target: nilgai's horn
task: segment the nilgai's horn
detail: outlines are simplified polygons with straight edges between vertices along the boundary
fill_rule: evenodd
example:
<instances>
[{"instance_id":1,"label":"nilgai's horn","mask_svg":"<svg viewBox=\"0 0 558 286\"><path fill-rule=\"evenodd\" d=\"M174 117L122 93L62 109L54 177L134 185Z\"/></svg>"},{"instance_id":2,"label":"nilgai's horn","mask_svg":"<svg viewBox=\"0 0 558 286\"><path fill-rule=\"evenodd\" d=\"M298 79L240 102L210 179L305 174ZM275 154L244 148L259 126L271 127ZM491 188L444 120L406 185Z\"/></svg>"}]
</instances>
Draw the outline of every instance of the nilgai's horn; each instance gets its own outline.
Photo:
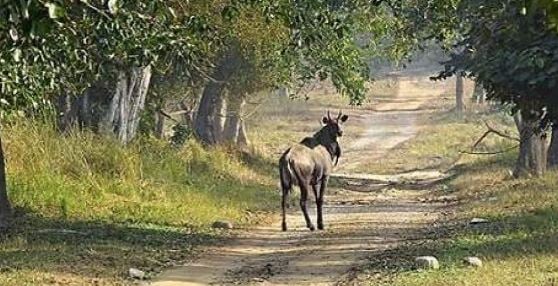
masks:
<instances>
[{"instance_id":1,"label":"nilgai's horn","mask_svg":"<svg viewBox=\"0 0 558 286\"><path fill-rule=\"evenodd\" d=\"M338 116L337 117L337 121L341 118L342 114L342 110L339 110Z\"/></svg>"},{"instance_id":2,"label":"nilgai's horn","mask_svg":"<svg viewBox=\"0 0 558 286\"><path fill-rule=\"evenodd\" d=\"M327 116L330 121L331 119L331 115L329 109L327 112Z\"/></svg>"}]
</instances>

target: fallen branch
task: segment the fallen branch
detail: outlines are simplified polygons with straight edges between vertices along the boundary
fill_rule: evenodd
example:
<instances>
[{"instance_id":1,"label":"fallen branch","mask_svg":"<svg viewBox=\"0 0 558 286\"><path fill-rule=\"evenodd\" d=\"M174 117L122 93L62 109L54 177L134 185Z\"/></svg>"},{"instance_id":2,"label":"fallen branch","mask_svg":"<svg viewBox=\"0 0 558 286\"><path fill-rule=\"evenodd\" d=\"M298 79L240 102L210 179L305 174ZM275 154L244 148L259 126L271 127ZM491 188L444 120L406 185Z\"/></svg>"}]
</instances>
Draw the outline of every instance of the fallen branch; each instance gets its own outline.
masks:
<instances>
[{"instance_id":1,"label":"fallen branch","mask_svg":"<svg viewBox=\"0 0 558 286\"><path fill-rule=\"evenodd\" d=\"M484 121L485 124L488 130L478 139L472 147L472 149L476 148L486 137L492 133L493 133L501 137L520 142L520 139L512 136L496 129L489 125L490 124L486 121Z\"/></svg>"},{"instance_id":2,"label":"fallen branch","mask_svg":"<svg viewBox=\"0 0 558 286\"><path fill-rule=\"evenodd\" d=\"M488 130L473 144L470 151L460 151L461 154L478 155L495 155L505 153L515 149L520 146L518 145L514 146L503 150L491 152L476 152L474 151L478 146L487 136L491 134L495 134L501 137L514 141L521 142L519 138L512 136L504 132L498 130L492 127L487 121L483 121Z\"/></svg>"},{"instance_id":3,"label":"fallen branch","mask_svg":"<svg viewBox=\"0 0 558 286\"><path fill-rule=\"evenodd\" d=\"M513 146L503 150L490 152L482 152L464 151L460 151L461 154L474 155L496 155L506 153L511 151L519 147L519 145L514 145L516 146Z\"/></svg>"}]
</instances>

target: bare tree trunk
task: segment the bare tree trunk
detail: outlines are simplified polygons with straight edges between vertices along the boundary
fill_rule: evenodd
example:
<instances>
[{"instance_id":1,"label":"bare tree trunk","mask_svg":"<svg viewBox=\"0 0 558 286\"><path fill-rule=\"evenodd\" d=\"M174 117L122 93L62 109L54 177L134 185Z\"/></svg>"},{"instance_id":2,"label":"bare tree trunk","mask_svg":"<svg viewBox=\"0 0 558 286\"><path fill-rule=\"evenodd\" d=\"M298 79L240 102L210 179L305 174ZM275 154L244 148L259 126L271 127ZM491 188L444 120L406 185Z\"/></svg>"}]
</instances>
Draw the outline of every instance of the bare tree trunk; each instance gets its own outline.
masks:
<instances>
[{"instance_id":1,"label":"bare tree trunk","mask_svg":"<svg viewBox=\"0 0 558 286\"><path fill-rule=\"evenodd\" d=\"M60 131L66 131L75 126L83 128L89 128L109 134L113 134L123 143L127 143L135 137L139 123L142 110L143 111L152 73L151 72L151 67L134 67L126 71L119 72L116 83L109 85L101 85L90 87L82 96L74 98L67 96L60 96L58 102L57 106L59 114L58 124Z\"/></svg>"},{"instance_id":2,"label":"bare tree trunk","mask_svg":"<svg viewBox=\"0 0 558 286\"><path fill-rule=\"evenodd\" d=\"M200 101L194 124L195 133L199 140L206 144L213 144L217 143L215 127L214 122L218 116L216 115L219 108L219 99L224 96L224 92L226 84L233 75L239 68L241 63L241 58L235 50L231 50L221 59L211 76L212 79L206 84Z\"/></svg>"},{"instance_id":3,"label":"bare tree trunk","mask_svg":"<svg viewBox=\"0 0 558 286\"><path fill-rule=\"evenodd\" d=\"M103 117L101 125L103 130L115 134L121 143L127 143L135 137L139 124L141 112L144 109L145 101L151 78L151 66L145 67L136 67L132 68L127 72L123 71L119 72L115 90L109 105L108 110Z\"/></svg>"},{"instance_id":4,"label":"bare tree trunk","mask_svg":"<svg viewBox=\"0 0 558 286\"><path fill-rule=\"evenodd\" d=\"M225 126L227 104L226 100L227 96L224 94L216 99L215 109L215 113L213 123L213 129L214 139L216 144L222 143L224 139L224 134L223 134Z\"/></svg>"},{"instance_id":5,"label":"bare tree trunk","mask_svg":"<svg viewBox=\"0 0 558 286\"><path fill-rule=\"evenodd\" d=\"M156 138L161 139L164 137L164 129L166 118L160 111L157 111L155 117L155 122L156 120L155 126L155 130L154 134Z\"/></svg>"},{"instance_id":6,"label":"bare tree trunk","mask_svg":"<svg viewBox=\"0 0 558 286\"><path fill-rule=\"evenodd\" d=\"M558 125L554 123L553 122L552 129L551 141L550 146L548 152L548 156L547 167L550 169L554 169L558 167Z\"/></svg>"},{"instance_id":7,"label":"bare tree trunk","mask_svg":"<svg viewBox=\"0 0 558 286\"><path fill-rule=\"evenodd\" d=\"M225 126L224 139L227 143L236 144L238 143L241 121L242 110L245 103L244 95L240 94L230 94L228 100Z\"/></svg>"},{"instance_id":8,"label":"bare tree trunk","mask_svg":"<svg viewBox=\"0 0 558 286\"><path fill-rule=\"evenodd\" d=\"M250 144L246 130L245 122L243 118L241 118L240 121L239 128L239 132L237 142L237 146L239 146L241 148L247 148Z\"/></svg>"},{"instance_id":9,"label":"bare tree trunk","mask_svg":"<svg viewBox=\"0 0 558 286\"><path fill-rule=\"evenodd\" d=\"M475 85L473 94L473 98L474 102L480 104L484 104L486 95L483 87L481 83L475 82Z\"/></svg>"},{"instance_id":10,"label":"bare tree trunk","mask_svg":"<svg viewBox=\"0 0 558 286\"><path fill-rule=\"evenodd\" d=\"M0 234L4 232L5 230L9 228L11 222L12 216L12 210L10 202L8 197L7 190L5 159L3 149L1 138L0 139Z\"/></svg>"},{"instance_id":11,"label":"bare tree trunk","mask_svg":"<svg viewBox=\"0 0 558 286\"><path fill-rule=\"evenodd\" d=\"M463 76L459 75L456 75L456 112L458 115L462 115L464 111L465 107L464 100L464 80Z\"/></svg>"},{"instance_id":12,"label":"bare tree trunk","mask_svg":"<svg viewBox=\"0 0 558 286\"><path fill-rule=\"evenodd\" d=\"M519 154L514 172L514 176L518 177L531 176L529 175L538 176L542 175L546 172L547 158L547 147L545 133L539 130L539 120L528 117L518 113L514 117L516 125L520 134L520 147Z\"/></svg>"}]
</instances>

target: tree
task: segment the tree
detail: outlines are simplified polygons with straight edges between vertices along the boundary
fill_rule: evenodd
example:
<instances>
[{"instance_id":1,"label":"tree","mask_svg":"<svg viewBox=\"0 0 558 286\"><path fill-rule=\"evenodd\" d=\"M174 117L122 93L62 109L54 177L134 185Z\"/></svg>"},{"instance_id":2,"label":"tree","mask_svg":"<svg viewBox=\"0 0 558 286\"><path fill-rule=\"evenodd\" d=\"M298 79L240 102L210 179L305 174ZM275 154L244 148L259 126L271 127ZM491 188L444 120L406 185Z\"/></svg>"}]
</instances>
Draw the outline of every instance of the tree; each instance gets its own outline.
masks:
<instances>
[{"instance_id":1,"label":"tree","mask_svg":"<svg viewBox=\"0 0 558 286\"><path fill-rule=\"evenodd\" d=\"M549 2L511 0L501 1L492 0L488 1L471 0L451 1L456 4L440 11L434 8L443 5L442 0L431 2L420 12L438 14L430 17L440 19L441 23L421 25L421 33L435 37L442 35L439 40L464 49L452 51L451 59L446 64L446 69L438 78L443 78L464 73L485 88L488 99L512 106L513 113L521 113L521 120L518 125L522 138L516 169L518 174L541 174L544 170L546 152L543 139L547 126L555 121L558 105L557 99L553 96L558 80L558 58L554 56L558 42L558 36L552 23L552 17L545 17L548 12L542 4ZM417 23L417 17L409 19L409 23ZM537 162L525 164L533 160ZM448 29L454 32L447 33Z\"/></svg>"},{"instance_id":2,"label":"tree","mask_svg":"<svg viewBox=\"0 0 558 286\"><path fill-rule=\"evenodd\" d=\"M103 110L100 122L106 122L104 129L114 132L123 143L129 141L137 130L138 115L143 106L152 68L162 73L176 66L187 67L175 70L187 76L200 65L206 63L211 32L204 20L189 13L188 7L181 1L165 0L103 1L99 0L54 2L36 0L24 1L0 0L0 95L3 119L9 118L10 114L31 113L50 103L53 98L61 95L60 106L70 110L74 107L81 108L82 113L75 112L84 123L93 121L94 110ZM0 225L8 225L10 209L5 188L5 173L3 156L0 156ZM77 102L68 97L83 94L86 90L86 95ZM97 104L110 102L110 108L94 108ZM71 115L65 114L67 120L72 121ZM91 93L98 90L111 92Z\"/></svg>"}]
</instances>

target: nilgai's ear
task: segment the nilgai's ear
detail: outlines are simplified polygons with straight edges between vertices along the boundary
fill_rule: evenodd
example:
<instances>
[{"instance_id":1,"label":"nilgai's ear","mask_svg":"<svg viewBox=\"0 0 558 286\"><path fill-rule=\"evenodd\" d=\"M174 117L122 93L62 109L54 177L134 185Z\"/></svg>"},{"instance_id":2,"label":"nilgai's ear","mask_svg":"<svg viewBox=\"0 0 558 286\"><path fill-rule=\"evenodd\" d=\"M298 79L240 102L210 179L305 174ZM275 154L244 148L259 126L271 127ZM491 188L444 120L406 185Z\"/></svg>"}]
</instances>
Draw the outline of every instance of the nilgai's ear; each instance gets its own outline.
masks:
<instances>
[{"instance_id":1,"label":"nilgai's ear","mask_svg":"<svg viewBox=\"0 0 558 286\"><path fill-rule=\"evenodd\" d=\"M349 116L347 115L343 115L340 119L341 122L344 122L348 120Z\"/></svg>"},{"instance_id":2,"label":"nilgai's ear","mask_svg":"<svg viewBox=\"0 0 558 286\"><path fill-rule=\"evenodd\" d=\"M329 119L328 118L324 116L322 119L322 123L324 124L328 124L329 123Z\"/></svg>"}]
</instances>

